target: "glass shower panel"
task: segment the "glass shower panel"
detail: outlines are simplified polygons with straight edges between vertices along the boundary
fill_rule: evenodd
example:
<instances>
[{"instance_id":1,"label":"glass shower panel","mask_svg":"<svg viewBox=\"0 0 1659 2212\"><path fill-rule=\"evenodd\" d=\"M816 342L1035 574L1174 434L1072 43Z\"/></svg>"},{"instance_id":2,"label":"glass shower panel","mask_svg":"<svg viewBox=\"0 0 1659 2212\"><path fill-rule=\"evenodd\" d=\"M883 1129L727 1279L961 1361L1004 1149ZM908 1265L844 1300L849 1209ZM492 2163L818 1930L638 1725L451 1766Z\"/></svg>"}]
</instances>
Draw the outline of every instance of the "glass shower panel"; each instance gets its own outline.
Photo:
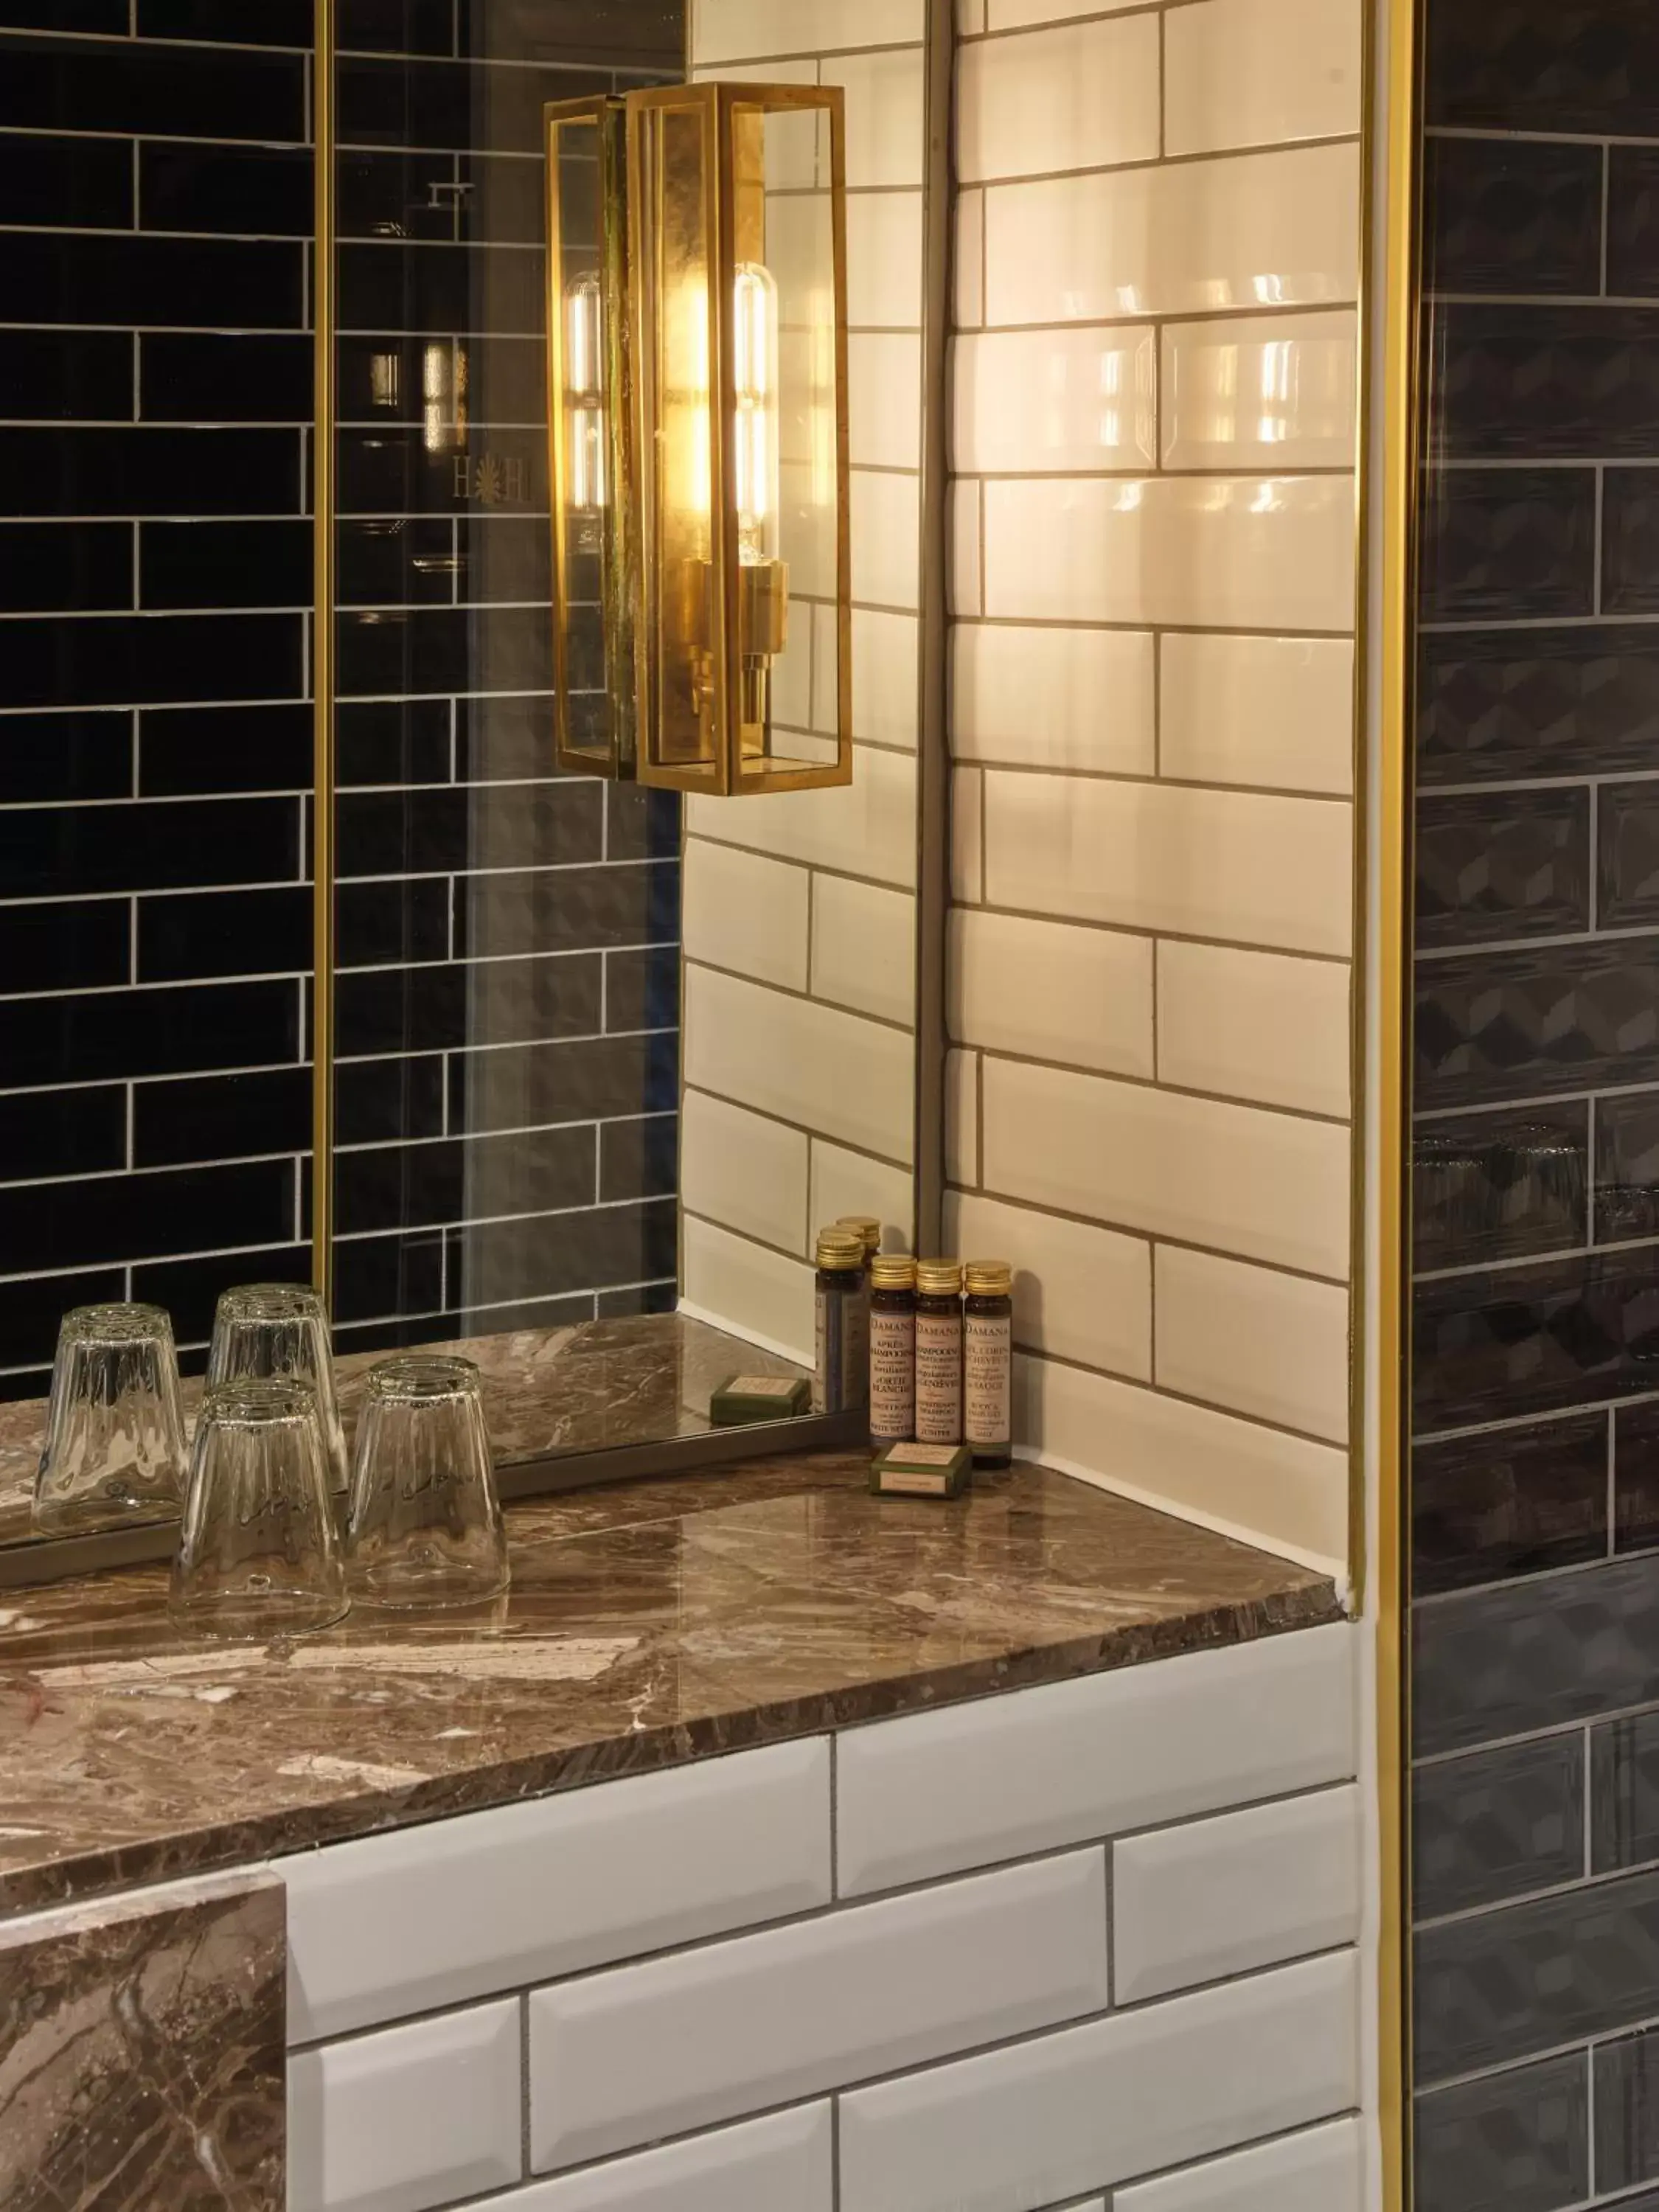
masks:
<instances>
[{"instance_id":1,"label":"glass shower panel","mask_svg":"<svg viewBox=\"0 0 1659 2212\"><path fill-rule=\"evenodd\" d=\"M338 590L336 1314L343 1349L536 1330L672 1306L677 1273L676 1116L678 1079L678 805L674 796L558 772L555 760L545 363L544 103L683 77L685 24L678 4L415 4L343 8L338 60Z\"/></svg>"}]
</instances>

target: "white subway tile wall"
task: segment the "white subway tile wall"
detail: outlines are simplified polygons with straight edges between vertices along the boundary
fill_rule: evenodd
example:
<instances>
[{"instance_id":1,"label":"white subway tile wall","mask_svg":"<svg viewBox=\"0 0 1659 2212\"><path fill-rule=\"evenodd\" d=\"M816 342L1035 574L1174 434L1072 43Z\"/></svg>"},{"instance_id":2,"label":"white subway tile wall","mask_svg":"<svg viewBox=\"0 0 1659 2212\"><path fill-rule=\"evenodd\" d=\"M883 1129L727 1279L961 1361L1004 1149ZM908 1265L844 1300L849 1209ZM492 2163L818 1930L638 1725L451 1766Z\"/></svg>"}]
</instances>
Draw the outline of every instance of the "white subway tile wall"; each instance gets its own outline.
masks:
<instances>
[{"instance_id":1,"label":"white subway tile wall","mask_svg":"<svg viewBox=\"0 0 1659 2212\"><path fill-rule=\"evenodd\" d=\"M821 1207L881 1212L890 1244L908 1246L913 1236L914 1062L922 367L924 109L924 0L691 0L693 74L842 85L847 106L854 780L849 789L687 805L684 866L687 1019L699 1042L686 1056L682 1170L684 1307L808 1364L813 1356L811 1239ZM740 1110L750 1142L722 1162ZM726 986L732 976L773 986L770 995Z\"/></svg>"},{"instance_id":2,"label":"white subway tile wall","mask_svg":"<svg viewBox=\"0 0 1659 2212\"><path fill-rule=\"evenodd\" d=\"M955 815L949 997L951 1237L1015 1261L1020 1444L1059 1465L1328 1565L1347 1553L1355 574L1361 15L1360 0L1181 0L1146 10L1091 0L993 0L960 21L955 130L960 176L951 404L954 537L950 719Z\"/></svg>"},{"instance_id":3,"label":"white subway tile wall","mask_svg":"<svg viewBox=\"0 0 1659 2212\"><path fill-rule=\"evenodd\" d=\"M1357 1630L1340 1623L966 1703L342 1844L272 1863L288 1888L294 1990L289 2021L290 2212L439 2212L483 2198L512 2212L1359 2212ZM456 1869L465 1868L474 1909L455 1911Z\"/></svg>"}]
</instances>

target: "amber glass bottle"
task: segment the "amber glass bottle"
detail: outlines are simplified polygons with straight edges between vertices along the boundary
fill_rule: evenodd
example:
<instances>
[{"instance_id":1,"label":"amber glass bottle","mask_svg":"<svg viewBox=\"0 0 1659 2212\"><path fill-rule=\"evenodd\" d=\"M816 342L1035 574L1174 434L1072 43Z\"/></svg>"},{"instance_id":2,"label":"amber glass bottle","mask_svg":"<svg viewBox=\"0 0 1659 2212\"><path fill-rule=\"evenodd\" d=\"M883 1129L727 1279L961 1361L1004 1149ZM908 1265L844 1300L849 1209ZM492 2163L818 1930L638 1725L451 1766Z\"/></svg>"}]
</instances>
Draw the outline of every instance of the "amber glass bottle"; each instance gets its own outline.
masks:
<instances>
[{"instance_id":1,"label":"amber glass bottle","mask_svg":"<svg viewBox=\"0 0 1659 2212\"><path fill-rule=\"evenodd\" d=\"M836 1227L819 1231L816 1249L816 1361L812 1397L813 1413L838 1413L868 1403L868 1291L863 1239L855 1232Z\"/></svg>"},{"instance_id":2,"label":"amber glass bottle","mask_svg":"<svg viewBox=\"0 0 1659 2212\"><path fill-rule=\"evenodd\" d=\"M915 1419L915 1438L919 1442L954 1444L963 1441L963 1321L960 1265L956 1261L933 1259L917 1262Z\"/></svg>"},{"instance_id":3,"label":"amber glass bottle","mask_svg":"<svg viewBox=\"0 0 1659 2212\"><path fill-rule=\"evenodd\" d=\"M963 1439L972 1446L975 1468L1003 1469L1012 1465L1012 1267L1005 1261L969 1261L965 1268L966 1296L963 1316Z\"/></svg>"},{"instance_id":4,"label":"amber glass bottle","mask_svg":"<svg viewBox=\"0 0 1659 2212\"><path fill-rule=\"evenodd\" d=\"M878 1450L896 1443L909 1443L915 1437L916 1364L916 1261L908 1254L876 1255L871 1261L871 1421L872 1444Z\"/></svg>"}]
</instances>

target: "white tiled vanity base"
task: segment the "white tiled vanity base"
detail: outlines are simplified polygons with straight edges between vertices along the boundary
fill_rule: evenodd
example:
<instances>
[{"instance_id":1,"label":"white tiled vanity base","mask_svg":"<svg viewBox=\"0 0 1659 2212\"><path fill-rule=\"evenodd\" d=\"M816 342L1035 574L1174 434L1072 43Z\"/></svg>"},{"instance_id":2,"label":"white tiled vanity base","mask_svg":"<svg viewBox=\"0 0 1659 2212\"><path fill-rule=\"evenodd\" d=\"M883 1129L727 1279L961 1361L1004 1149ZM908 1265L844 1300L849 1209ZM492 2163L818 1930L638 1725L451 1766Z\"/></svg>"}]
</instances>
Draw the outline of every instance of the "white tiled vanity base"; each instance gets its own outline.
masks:
<instances>
[{"instance_id":1,"label":"white tiled vanity base","mask_svg":"<svg viewBox=\"0 0 1659 2212\"><path fill-rule=\"evenodd\" d=\"M425 2212L481 2203L509 2212L1359 2212L1359 1881L1353 1629L1338 1625L1006 1694L355 1841L274 1863L287 1884L290 1952L289 2212Z\"/></svg>"}]
</instances>

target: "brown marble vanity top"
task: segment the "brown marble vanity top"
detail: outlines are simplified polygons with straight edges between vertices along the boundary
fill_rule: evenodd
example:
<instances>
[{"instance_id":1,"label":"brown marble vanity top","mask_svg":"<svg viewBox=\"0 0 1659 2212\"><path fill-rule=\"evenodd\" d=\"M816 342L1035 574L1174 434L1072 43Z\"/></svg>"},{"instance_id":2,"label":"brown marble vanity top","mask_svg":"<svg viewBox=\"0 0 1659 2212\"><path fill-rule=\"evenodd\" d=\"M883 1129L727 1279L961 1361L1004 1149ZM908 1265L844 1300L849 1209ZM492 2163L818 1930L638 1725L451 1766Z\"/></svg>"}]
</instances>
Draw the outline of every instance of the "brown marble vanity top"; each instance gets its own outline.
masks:
<instances>
[{"instance_id":1,"label":"brown marble vanity top","mask_svg":"<svg viewBox=\"0 0 1659 2212\"><path fill-rule=\"evenodd\" d=\"M13 1593L0 1611L0 1916L862 1720L1260 1636L1339 1617L1328 1578L1062 1476L1029 1468L981 1480L960 1504L870 1498L862 1457L811 1454L527 1502L509 1509L514 1589L489 1615L356 1613L327 1636L268 1649L205 1644L180 1637L166 1617L164 1570L145 1568Z\"/></svg>"}]
</instances>

